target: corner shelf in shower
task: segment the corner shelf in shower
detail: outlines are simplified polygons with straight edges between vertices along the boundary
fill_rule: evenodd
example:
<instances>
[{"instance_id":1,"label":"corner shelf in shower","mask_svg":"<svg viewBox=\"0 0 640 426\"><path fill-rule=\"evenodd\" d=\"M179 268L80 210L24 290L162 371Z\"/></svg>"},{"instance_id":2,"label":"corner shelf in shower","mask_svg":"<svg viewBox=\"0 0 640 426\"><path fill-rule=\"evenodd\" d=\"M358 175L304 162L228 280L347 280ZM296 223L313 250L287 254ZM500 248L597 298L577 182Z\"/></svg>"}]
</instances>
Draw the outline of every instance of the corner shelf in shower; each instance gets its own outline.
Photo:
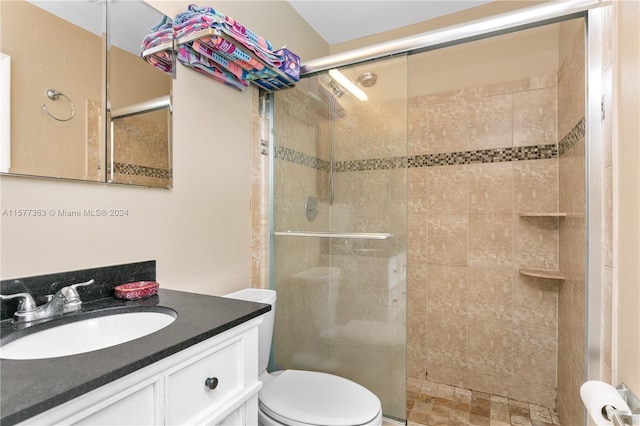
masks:
<instances>
[{"instance_id":1,"label":"corner shelf in shower","mask_svg":"<svg viewBox=\"0 0 640 426\"><path fill-rule=\"evenodd\" d=\"M520 268L519 270L520 274L533 277L560 280L565 280L565 275L561 272L556 270L552 270L531 268Z\"/></svg>"},{"instance_id":2,"label":"corner shelf in shower","mask_svg":"<svg viewBox=\"0 0 640 426\"><path fill-rule=\"evenodd\" d=\"M557 270L553 270L533 268L520 268L519 273L523 275L532 277L549 279L560 280L565 280L565 275L561 272ZM543 217L550 218L562 218L568 215L564 212L520 212L519 217L534 217L539 218Z\"/></svg>"},{"instance_id":3,"label":"corner shelf in shower","mask_svg":"<svg viewBox=\"0 0 640 426\"><path fill-rule=\"evenodd\" d=\"M260 78L252 79L249 82L268 92L272 92L281 89L294 87L297 84L295 80L280 69L269 64L250 50L233 38L214 28L209 28L197 31L182 37L176 40L177 46L192 43L197 40L215 52L224 55L224 53L217 50L210 42L211 38L220 38L231 45L236 49L254 60L267 69L271 75ZM223 67L218 61L217 65Z\"/></svg>"}]
</instances>

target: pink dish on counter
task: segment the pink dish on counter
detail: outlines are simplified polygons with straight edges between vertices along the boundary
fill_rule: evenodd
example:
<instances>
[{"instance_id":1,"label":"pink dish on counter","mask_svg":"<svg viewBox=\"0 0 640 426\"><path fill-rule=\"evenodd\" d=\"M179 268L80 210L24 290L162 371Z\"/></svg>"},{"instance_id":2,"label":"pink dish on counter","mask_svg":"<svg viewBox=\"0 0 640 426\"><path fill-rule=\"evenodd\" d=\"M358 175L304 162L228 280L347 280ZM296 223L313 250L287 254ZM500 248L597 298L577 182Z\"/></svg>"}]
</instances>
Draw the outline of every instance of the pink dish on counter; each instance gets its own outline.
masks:
<instances>
[{"instance_id":1,"label":"pink dish on counter","mask_svg":"<svg viewBox=\"0 0 640 426\"><path fill-rule=\"evenodd\" d=\"M159 283L154 281L137 281L119 285L114 288L116 298L131 300L139 299L152 296L158 293Z\"/></svg>"}]
</instances>

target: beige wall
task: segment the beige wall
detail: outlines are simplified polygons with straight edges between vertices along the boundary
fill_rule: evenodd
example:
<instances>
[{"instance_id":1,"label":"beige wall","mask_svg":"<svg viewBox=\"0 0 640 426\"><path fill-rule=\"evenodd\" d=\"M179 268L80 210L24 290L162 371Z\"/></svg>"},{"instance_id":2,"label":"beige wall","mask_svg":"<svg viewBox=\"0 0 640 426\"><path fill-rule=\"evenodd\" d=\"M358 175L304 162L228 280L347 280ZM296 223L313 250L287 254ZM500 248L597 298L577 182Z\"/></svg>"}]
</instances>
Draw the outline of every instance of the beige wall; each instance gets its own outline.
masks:
<instances>
[{"instance_id":1,"label":"beige wall","mask_svg":"<svg viewBox=\"0 0 640 426\"><path fill-rule=\"evenodd\" d=\"M413 55L409 57L409 77L412 82L409 93L413 96L494 84L505 83L505 73L508 73L508 79L514 81L528 78L533 75L546 75L555 74L558 69L558 49L557 42L560 25L549 25L528 30L449 47L432 51L427 54Z\"/></svg>"},{"instance_id":2,"label":"beige wall","mask_svg":"<svg viewBox=\"0 0 640 426\"><path fill-rule=\"evenodd\" d=\"M212 294L220 294L250 285L251 261L251 184L250 180L251 164L250 127L252 108L250 89L240 93L179 65L173 90L174 112L174 189L166 190L2 176L0 180L0 209L36 208L51 209L117 208L128 209L127 217L0 217L1 241L1 278L7 278L153 259L157 259L158 279L162 287ZM296 15L288 3L257 2L215 2L215 6L271 40L275 46L287 45L308 60L328 53L328 46ZM176 15L191 2L159 2L151 3L167 15Z\"/></svg>"},{"instance_id":3,"label":"beige wall","mask_svg":"<svg viewBox=\"0 0 640 426\"><path fill-rule=\"evenodd\" d=\"M617 314L617 346L615 347L617 367L617 381L626 383L636 394L640 395L640 318L640 230L640 146L640 93L638 77L640 73L640 3L633 1L616 1L614 36L614 114L618 117L614 126L615 159L618 169L614 178L617 182L617 198L614 204L614 216L617 221L617 243L615 247L617 258L618 295L616 299L618 307Z\"/></svg>"}]
</instances>

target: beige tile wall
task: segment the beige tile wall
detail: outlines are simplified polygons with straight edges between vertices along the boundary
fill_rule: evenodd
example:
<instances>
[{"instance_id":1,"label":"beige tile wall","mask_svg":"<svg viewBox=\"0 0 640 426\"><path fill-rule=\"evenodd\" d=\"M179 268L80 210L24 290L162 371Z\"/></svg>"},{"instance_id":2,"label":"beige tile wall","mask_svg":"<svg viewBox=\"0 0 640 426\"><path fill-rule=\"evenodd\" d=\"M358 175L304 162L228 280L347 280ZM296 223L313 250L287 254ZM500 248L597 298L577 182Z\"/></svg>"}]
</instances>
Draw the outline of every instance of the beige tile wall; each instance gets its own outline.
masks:
<instances>
[{"instance_id":1,"label":"beige tile wall","mask_svg":"<svg viewBox=\"0 0 640 426\"><path fill-rule=\"evenodd\" d=\"M585 378L585 315L586 287L585 272L586 268L585 175L585 141L584 137L560 157L559 166L559 196L560 210L566 212L568 216L560 222L560 268L568 278L559 286L558 301L558 386L557 409L563 424L584 424L584 408L579 395L579 389ZM585 85L584 26L580 26L577 31L569 27L563 37L569 48L558 73L558 120L559 138L563 137L579 121L584 117L585 105L584 89Z\"/></svg>"},{"instance_id":2,"label":"beige tile wall","mask_svg":"<svg viewBox=\"0 0 640 426\"><path fill-rule=\"evenodd\" d=\"M123 164L131 170L127 173L118 173L118 168L116 167L113 174L113 181L117 183L162 187L171 187L172 181L170 177L172 166L170 152L169 128L170 114L167 109L113 120L113 144L114 162Z\"/></svg>"},{"instance_id":3,"label":"beige tile wall","mask_svg":"<svg viewBox=\"0 0 640 426\"><path fill-rule=\"evenodd\" d=\"M558 208L558 159L553 159L413 168L408 169L409 246L408 255L408 376L422 378L427 372L429 380L506 396L550 407L555 407L557 308L557 283L553 280L525 277L518 273L518 267L558 269L558 218L520 218L519 212L555 212ZM549 144L556 143L556 93L555 76L538 76L525 80L412 98L409 102L409 154L413 155Z\"/></svg>"}]
</instances>

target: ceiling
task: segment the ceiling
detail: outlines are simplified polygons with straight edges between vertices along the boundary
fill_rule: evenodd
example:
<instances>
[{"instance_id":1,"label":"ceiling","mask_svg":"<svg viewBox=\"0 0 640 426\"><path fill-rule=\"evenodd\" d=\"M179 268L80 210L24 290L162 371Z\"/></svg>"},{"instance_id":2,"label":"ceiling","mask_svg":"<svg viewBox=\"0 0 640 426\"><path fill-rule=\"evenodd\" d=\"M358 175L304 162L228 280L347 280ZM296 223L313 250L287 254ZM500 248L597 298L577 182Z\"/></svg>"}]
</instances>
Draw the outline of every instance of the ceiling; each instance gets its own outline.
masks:
<instances>
[{"instance_id":1,"label":"ceiling","mask_svg":"<svg viewBox=\"0 0 640 426\"><path fill-rule=\"evenodd\" d=\"M333 44L347 41L402 27L446 15L491 2L484 0L372 0L288 0L302 18L310 24L327 43Z\"/></svg>"},{"instance_id":2,"label":"ceiling","mask_svg":"<svg viewBox=\"0 0 640 426\"><path fill-rule=\"evenodd\" d=\"M343 42L402 27L484 4L491 0L287 0L308 24L309 23L327 43L332 44ZM160 21L160 14L144 2L114 0L112 10L119 18L113 22L126 22L133 18L132 24L119 25L116 31L112 31L112 43L137 55L139 42L153 25ZM102 33L101 2L93 0L77 2L42 0L27 0L32 3L96 34ZM152 9L156 15L150 13Z\"/></svg>"},{"instance_id":3,"label":"ceiling","mask_svg":"<svg viewBox=\"0 0 640 426\"><path fill-rule=\"evenodd\" d=\"M111 22L119 25L112 24L109 30L110 44L121 48L137 56L139 54L141 41L148 33L150 29L161 21L163 14L144 1L135 1L125 0L118 1L112 0L111 7ZM69 22L99 36L104 32L104 2L94 0L76 1L27 0L32 4Z\"/></svg>"}]
</instances>

